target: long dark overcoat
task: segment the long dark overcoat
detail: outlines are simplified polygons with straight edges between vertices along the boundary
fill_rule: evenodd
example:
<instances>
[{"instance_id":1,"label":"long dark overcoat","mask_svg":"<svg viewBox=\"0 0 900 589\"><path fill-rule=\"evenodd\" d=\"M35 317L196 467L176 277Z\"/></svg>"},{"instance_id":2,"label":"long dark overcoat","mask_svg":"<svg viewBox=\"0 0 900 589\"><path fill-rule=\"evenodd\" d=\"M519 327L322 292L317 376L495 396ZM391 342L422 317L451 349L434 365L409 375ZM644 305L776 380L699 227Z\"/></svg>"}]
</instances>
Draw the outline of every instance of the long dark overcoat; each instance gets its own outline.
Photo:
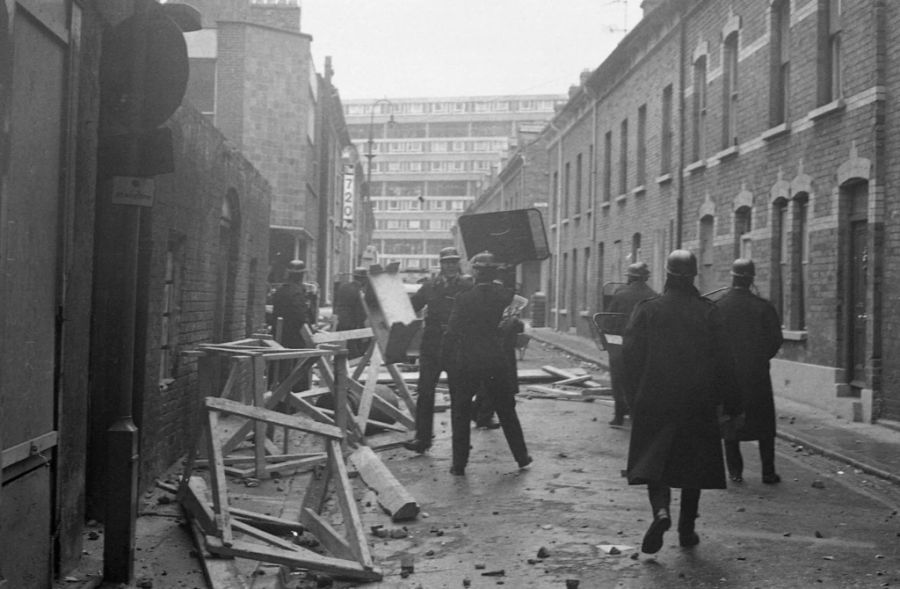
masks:
<instances>
[{"instance_id":1,"label":"long dark overcoat","mask_svg":"<svg viewBox=\"0 0 900 589\"><path fill-rule=\"evenodd\" d=\"M654 483L679 488L725 488L726 482L716 406L724 405L726 414L734 415L740 412L740 399L734 388L733 371L726 349L718 309L692 288L688 290L669 289L661 296L643 301L635 308L624 335L623 350L633 419L629 451L627 476L630 484Z\"/></svg>"},{"instance_id":2,"label":"long dark overcoat","mask_svg":"<svg viewBox=\"0 0 900 589\"><path fill-rule=\"evenodd\" d=\"M746 419L743 427L737 430L737 439L742 440L756 440L770 438L775 435L775 410L770 373L770 359L775 356L782 344L781 324L775 309L768 301L743 288L732 288L716 303L724 324L728 345L734 360L736 380L741 396Z\"/></svg>"},{"instance_id":3,"label":"long dark overcoat","mask_svg":"<svg viewBox=\"0 0 900 589\"><path fill-rule=\"evenodd\" d=\"M287 282L280 287L273 296L273 312L275 317L283 317L281 344L287 348L303 348L307 346L302 335L302 326L307 325L314 325L313 312L309 304L308 295L304 286L298 282Z\"/></svg>"}]
</instances>

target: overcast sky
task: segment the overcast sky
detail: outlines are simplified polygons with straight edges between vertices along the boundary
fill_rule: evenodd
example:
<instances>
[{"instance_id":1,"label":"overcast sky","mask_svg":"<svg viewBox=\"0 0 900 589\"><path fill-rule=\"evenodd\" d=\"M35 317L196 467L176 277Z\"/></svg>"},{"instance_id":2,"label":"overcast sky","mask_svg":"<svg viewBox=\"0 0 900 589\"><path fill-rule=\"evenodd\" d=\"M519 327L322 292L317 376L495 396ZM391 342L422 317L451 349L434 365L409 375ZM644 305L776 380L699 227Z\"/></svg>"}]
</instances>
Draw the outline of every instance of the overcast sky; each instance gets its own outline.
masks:
<instances>
[{"instance_id":1,"label":"overcast sky","mask_svg":"<svg viewBox=\"0 0 900 589\"><path fill-rule=\"evenodd\" d=\"M624 27L632 28L641 17L640 0L302 0L301 30L313 36L313 53L317 71L322 72L325 56L331 56L336 74L334 80L343 98L423 97L545 93L565 94L584 68L594 70L624 36Z\"/></svg>"}]
</instances>

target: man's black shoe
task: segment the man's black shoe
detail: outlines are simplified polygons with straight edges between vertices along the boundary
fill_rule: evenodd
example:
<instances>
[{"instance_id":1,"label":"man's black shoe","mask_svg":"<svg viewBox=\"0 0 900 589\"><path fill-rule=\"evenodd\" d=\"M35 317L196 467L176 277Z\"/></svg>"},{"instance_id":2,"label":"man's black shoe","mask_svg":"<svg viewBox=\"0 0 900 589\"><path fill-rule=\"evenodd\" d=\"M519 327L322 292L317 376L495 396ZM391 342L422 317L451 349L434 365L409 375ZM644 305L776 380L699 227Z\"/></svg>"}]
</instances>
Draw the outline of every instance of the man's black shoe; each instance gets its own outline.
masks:
<instances>
[{"instance_id":1,"label":"man's black shoe","mask_svg":"<svg viewBox=\"0 0 900 589\"><path fill-rule=\"evenodd\" d=\"M657 512L643 539L641 548L642 552L649 554L654 554L659 551L662 546L664 532L670 528L671 524L671 520L668 509L661 507Z\"/></svg>"},{"instance_id":2,"label":"man's black shoe","mask_svg":"<svg viewBox=\"0 0 900 589\"><path fill-rule=\"evenodd\" d=\"M522 459L524 460L518 462L518 465L520 469L524 470L530 468L533 462L533 458L529 455Z\"/></svg>"},{"instance_id":3,"label":"man's black shoe","mask_svg":"<svg viewBox=\"0 0 900 589\"><path fill-rule=\"evenodd\" d=\"M624 425L624 419L621 417L617 417L615 418L609 422L609 425L615 427L620 427Z\"/></svg>"},{"instance_id":4,"label":"man's black shoe","mask_svg":"<svg viewBox=\"0 0 900 589\"><path fill-rule=\"evenodd\" d=\"M405 449L421 454L425 452L430 448L430 444L428 444L417 439L413 439L402 443L402 445Z\"/></svg>"},{"instance_id":5,"label":"man's black shoe","mask_svg":"<svg viewBox=\"0 0 900 589\"><path fill-rule=\"evenodd\" d=\"M452 465L449 471L451 475L458 476L465 476L465 468L460 466Z\"/></svg>"},{"instance_id":6,"label":"man's black shoe","mask_svg":"<svg viewBox=\"0 0 900 589\"><path fill-rule=\"evenodd\" d=\"M679 532L679 542L680 546L686 548L696 546L700 541L699 537L697 533L692 531L685 533Z\"/></svg>"},{"instance_id":7,"label":"man's black shoe","mask_svg":"<svg viewBox=\"0 0 900 589\"><path fill-rule=\"evenodd\" d=\"M481 429L497 429L501 427L500 423L497 422L492 419L485 421L480 421L476 422L476 428Z\"/></svg>"},{"instance_id":8,"label":"man's black shoe","mask_svg":"<svg viewBox=\"0 0 900 589\"><path fill-rule=\"evenodd\" d=\"M781 477L775 473L763 475L762 480L763 483L768 485L777 484L781 482Z\"/></svg>"}]
</instances>

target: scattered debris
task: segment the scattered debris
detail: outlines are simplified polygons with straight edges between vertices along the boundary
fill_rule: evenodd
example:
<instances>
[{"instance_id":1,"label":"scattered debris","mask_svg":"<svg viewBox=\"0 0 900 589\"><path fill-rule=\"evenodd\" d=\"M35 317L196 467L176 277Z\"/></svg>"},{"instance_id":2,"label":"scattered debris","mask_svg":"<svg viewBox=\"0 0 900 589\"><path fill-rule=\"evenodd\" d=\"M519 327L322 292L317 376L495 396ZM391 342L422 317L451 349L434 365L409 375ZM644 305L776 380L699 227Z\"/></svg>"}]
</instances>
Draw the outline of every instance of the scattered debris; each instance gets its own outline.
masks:
<instances>
[{"instance_id":1,"label":"scattered debris","mask_svg":"<svg viewBox=\"0 0 900 589\"><path fill-rule=\"evenodd\" d=\"M629 545L600 544L596 547L608 555L618 555L624 552L629 551L634 549L634 547Z\"/></svg>"},{"instance_id":2,"label":"scattered debris","mask_svg":"<svg viewBox=\"0 0 900 589\"><path fill-rule=\"evenodd\" d=\"M500 570L487 571L480 574L483 576L488 576L492 577L505 576L505 570L503 569L498 569Z\"/></svg>"},{"instance_id":3,"label":"scattered debris","mask_svg":"<svg viewBox=\"0 0 900 589\"><path fill-rule=\"evenodd\" d=\"M823 481L819 480L815 480L811 485L812 488L820 489L824 489L825 485Z\"/></svg>"},{"instance_id":4,"label":"scattered debris","mask_svg":"<svg viewBox=\"0 0 900 589\"><path fill-rule=\"evenodd\" d=\"M540 559L545 559L549 557L550 553L548 549L544 546L540 547L537 553L537 558Z\"/></svg>"}]
</instances>

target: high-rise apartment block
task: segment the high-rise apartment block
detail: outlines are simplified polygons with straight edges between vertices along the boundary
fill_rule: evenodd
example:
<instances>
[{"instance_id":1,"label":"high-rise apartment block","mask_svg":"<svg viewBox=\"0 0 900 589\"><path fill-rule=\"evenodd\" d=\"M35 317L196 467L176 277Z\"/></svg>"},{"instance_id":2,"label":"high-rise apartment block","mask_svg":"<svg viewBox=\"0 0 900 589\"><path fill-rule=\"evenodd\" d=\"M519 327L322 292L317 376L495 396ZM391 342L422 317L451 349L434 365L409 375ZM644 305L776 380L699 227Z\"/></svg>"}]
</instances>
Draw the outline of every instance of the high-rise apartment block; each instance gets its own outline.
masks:
<instances>
[{"instance_id":1,"label":"high-rise apartment block","mask_svg":"<svg viewBox=\"0 0 900 589\"><path fill-rule=\"evenodd\" d=\"M399 262L401 269L426 270L437 265L439 249L455 244L451 231L457 218L488 184L486 180L497 173L513 146L519 125L547 122L553 116L557 105L566 103L566 95L541 95L372 99L343 100L349 133L360 154L368 160L369 193L374 211L375 225L372 243L378 250L380 264Z\"/></svg>"}]
</instances>

